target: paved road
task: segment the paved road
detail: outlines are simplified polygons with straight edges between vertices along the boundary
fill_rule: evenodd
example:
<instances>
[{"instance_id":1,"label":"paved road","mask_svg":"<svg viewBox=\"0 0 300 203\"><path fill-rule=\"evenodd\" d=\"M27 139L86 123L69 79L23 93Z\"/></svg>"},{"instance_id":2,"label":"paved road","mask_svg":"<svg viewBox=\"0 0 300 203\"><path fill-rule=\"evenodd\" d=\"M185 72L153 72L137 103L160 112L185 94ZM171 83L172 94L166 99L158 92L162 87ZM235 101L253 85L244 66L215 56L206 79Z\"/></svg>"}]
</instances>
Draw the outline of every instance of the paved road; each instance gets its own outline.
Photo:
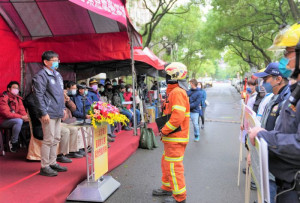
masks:
<instances>
[{"instance_id":1,"label":"paved road","mask_svg":"<svg viewBox=\"0 0 300 203\"><path fill-rule=\"evenodd\" d=\"M200 142L193 142L193 129L190 130L190 142L187 146L184 161L187 190L187 202L192 203L237 203L244 202L244 175L241 175L241 180L240 187L237 187L237 174L239 145L238 136L239 132L240 102L240 97L235 90L230 84L215 84L214 87L207 89L208 100L210 104L207 108L205 129L200 131ZM163 198L152 197L151 193L153 188L160 188L160 179L161 175L160 168L160 160L163 149L161 142L159 148L151 151L140 149L123 164L111 172L110 174L121 183L121 187L105 202L110 203L144 203L161 202ZM252 192L251 197L256 196ZM250 202L253 202L253 197Z\"/></svg>"}]
</instances>

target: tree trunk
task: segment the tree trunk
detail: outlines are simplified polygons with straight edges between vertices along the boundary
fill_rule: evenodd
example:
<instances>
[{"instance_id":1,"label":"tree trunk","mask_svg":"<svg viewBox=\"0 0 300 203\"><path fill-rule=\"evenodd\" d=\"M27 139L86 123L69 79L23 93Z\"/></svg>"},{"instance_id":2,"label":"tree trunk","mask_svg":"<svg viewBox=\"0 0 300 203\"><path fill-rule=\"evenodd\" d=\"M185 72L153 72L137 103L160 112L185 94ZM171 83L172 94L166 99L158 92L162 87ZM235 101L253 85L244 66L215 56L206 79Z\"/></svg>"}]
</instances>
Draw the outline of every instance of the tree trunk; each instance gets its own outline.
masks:
<instances>
[{"instance_id":1,"label":"tree trunk","mask_svg":"<svg viewBox=\"0 0 300 203\"><path fill-rule=\"evenodd\" d=\"M288 1L290 8L290 9L292 13L292 15L295 21L299 21L300 17L300 14L296 4L294 1L295 0L288 0Z\"/></svg>"},{"instance_id":2,"label":"tree trunk","mask_svg":"<svg viewBox=\"0 0 300 203\"><path fill-rule=\"evenodd\" d=\"M192 73L192 78L190 79L196 79L196 72L194 70Z\"/></svg>"}]
</instances>

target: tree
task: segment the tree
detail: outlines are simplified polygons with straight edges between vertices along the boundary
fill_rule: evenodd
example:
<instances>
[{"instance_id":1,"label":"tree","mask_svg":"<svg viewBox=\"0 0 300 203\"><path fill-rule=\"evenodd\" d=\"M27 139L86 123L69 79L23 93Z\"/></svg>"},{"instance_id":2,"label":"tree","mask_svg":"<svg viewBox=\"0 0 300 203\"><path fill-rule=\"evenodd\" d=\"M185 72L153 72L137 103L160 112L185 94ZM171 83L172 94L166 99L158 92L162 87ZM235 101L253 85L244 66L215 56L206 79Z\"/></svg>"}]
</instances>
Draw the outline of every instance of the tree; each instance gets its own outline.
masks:
<instances>
[{"instance_id":1,"label":"tree","mask_svg":"<svg viewBox=\"0 0 300 203\"><path fill-rule=\"evenodd\" d=\"M144 25L143 31L141 35L145 40L144 47L148 47L150 44L152 40L153 34L159 24L165 15L169 14L170 15L177 15L184 14L190 11L190 6L194 4L198 4L198 0L191 0L187 5L180 7L183 8L179 11L172 11L173 6L179 1L177 0L161 0L155 1L143 0L144 4L146 8L151 14L151 18L149 22Z\"/></svg>"},{"instance_id":2,"label":"tree","mask_svg":"<svg viewBox=\"0 0 300 203\"><path fill-rule=\"evenodd\" d=\"M221 51L225 49L230 50L230 53L239 57L239 64L243 64L242 69L247 62L249 68L254 66L260 69L264 67L274 59L274 56L272 52L267 51L267 49L272 43L275 35L278 31L278 27L282 24L291 21L290 7L286 1L282 0L273 1L259 0L250 1L227 0L214 0L212 3L213 8L207 17L206 27L203 30L205 40L200 40L204 43L207 44L206 47L212 47Z\"/></svg>"}]
</instances>

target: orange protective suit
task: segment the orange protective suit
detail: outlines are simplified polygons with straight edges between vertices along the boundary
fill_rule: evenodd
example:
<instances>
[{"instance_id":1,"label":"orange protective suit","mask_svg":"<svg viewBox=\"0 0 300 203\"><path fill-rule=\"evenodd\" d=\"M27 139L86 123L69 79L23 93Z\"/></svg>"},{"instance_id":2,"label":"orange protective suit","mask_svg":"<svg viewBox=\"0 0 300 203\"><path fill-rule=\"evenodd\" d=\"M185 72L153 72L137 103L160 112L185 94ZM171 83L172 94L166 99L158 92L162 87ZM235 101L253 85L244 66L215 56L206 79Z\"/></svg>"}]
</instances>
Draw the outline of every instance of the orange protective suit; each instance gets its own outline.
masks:
<instances>
[{"instance_id":1,"label":"orange protective suit","mask_svg":"<svg viewBox=\"0 0 300 203\"><path fill-rule=\"evenodd\" d=\"M189 99L186 93L186 91L180 88L178 84L168 84L167 91L167 98L164 107L163 113L166 115L171 114L169 121L164 126L161 131L165 136L161 137L164 144L164 153L162 157L161 163L162 173L162 185L161 187L163 190L172 191L174 199L179 202L186 199L186 188L185 183L184 172L183 159L186 146L189 140L189 124L190 110ZM175 130L180 126L182 130L177 132L171 133Z\"/></svg>"}]
</instances>

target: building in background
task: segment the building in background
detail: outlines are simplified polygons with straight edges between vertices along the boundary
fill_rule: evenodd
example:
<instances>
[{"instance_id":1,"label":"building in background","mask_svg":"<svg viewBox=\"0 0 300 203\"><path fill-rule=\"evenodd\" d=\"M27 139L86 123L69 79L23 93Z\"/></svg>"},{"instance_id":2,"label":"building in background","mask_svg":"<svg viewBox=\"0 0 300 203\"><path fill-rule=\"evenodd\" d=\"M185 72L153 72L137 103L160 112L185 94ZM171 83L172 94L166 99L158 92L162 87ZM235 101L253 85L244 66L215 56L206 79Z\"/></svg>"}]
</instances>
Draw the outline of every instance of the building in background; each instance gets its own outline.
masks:
<instances>
[{"instance_id":1,"label":"building in background","mask_svg":"<svg viewBox=\"0 0 300 203\"><path fill-rule=\"evenodd\" d=\"M140 31L143 25L144 25L151 20L151 14L144 4L143 0L130 0L132 1L128 1L126 6L128 10L129 16L135 28L139 31ZM148 7L152 9L155 9L155 1L147 0Z\"/></svg>"}]
</instances>

